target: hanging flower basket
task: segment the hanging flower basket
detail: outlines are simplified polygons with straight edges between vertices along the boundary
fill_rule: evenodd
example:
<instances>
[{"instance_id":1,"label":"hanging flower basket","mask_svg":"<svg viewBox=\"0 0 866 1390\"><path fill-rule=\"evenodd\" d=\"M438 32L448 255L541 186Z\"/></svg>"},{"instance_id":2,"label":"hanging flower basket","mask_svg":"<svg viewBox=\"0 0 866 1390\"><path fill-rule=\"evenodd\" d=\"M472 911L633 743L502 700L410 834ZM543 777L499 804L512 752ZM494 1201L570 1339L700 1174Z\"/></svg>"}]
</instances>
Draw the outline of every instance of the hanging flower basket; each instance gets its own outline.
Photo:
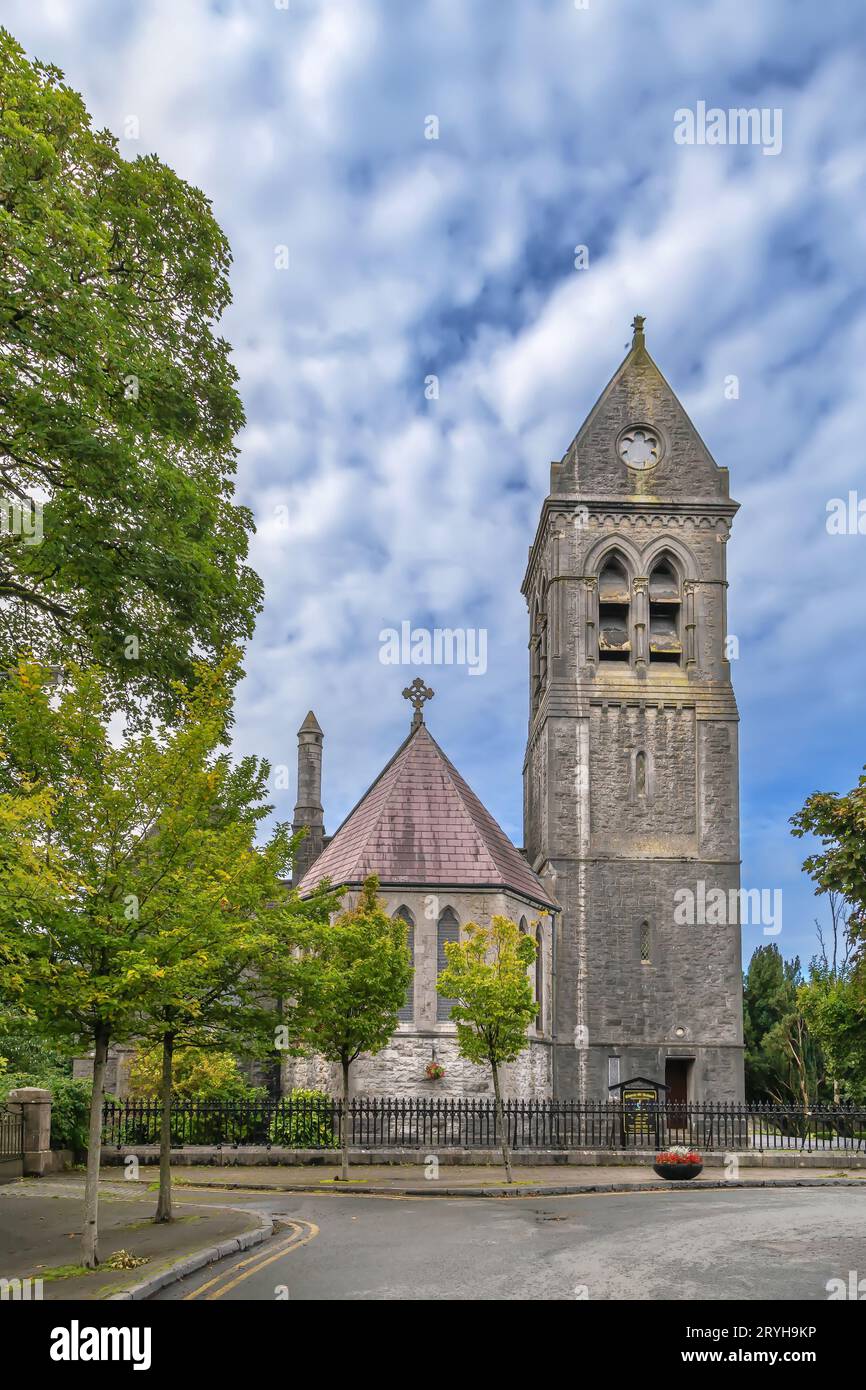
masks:
<instances>
[{"instance_id":1,"label":"hanging flower basket","mask_svg":"<svg viewBox=\"0 0 866 1390\"><path fill-rule=\"evenodd\" d=\"M445 1076L445 1068L439 1063L435 1061L430 1061L427 1065L425 1071L426 1077L430 1080L439 1080Z\"/></svg>"},{"instance_id":2,"label":"hanging flower basket","mask_svg":"<svg viewBox=\"0 0 866 1390\"><path fill-rule=\"evenodd\" d=\"M680 1145L675 1145L664 1151L657 1154L653 1167L656 1174L667 1180L676 1181L688 1180L699 1175L703 1167L702 1155L696 1150Z\"/></svg>"}]
</instances>

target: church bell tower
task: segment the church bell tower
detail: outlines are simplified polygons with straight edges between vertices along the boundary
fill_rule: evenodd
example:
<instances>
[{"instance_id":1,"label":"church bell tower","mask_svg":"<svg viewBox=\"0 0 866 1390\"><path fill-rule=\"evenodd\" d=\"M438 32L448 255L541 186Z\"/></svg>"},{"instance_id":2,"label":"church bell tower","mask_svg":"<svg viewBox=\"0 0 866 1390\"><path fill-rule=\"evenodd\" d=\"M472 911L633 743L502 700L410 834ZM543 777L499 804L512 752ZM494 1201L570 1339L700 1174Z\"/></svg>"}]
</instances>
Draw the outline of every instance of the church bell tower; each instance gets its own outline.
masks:
<instances>
[{"instance_id":1,"label":"church bell tower","mask_svg":"<svg viewBox=\"0 0 866 1390\"><path fill-rule=\"evenodd\" d=\"M645 346L643 317L634 318L632 347L559 463L555 462L523 585L530 621L530 720L524 772L525 846L530 866L552 884L561 909L556 929L553 1083L556 1096L606 1101L610 1086L638 1075L665 1083L669 1102L743 1098L742 985L739 914L738 715L731 680L726 614L726 545L738 504L730 498L728 471L715 463ZM713 889L730 907L721 922L701 920Z\"/></svg>"}]
</instances>

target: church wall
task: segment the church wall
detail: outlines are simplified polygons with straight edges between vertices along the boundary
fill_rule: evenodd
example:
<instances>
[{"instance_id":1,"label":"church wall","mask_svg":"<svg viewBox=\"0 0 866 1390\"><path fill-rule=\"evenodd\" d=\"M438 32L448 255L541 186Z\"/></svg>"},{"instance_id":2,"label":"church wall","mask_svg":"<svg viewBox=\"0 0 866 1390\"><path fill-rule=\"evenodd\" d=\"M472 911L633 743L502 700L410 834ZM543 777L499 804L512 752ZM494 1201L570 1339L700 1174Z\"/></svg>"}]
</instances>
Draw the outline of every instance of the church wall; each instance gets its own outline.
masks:
<instances>
[{"instance_id":1,"label":"church wall","mask_svg":"<svg viewBox=\"0 0 866 1390\"><path fill-rule=\"evenodd\" d=\"M460 1056L453 1032L430 1035L402 1032L376 1057L362 1056L351 1068L351 1091L355 1097L387 1096L391 1097L445 1099L494 1097L490 1068L472 1065ZM533 1040L518 1060L501 1069L502 1094L505 1099L547 1099L550 1094L550 1044ZM337 1096L341 1094L342 1083L339 1065L313 1058L292 1060L285 1068L284 1094L293 1086L320 1089ZM437 1081L427 1080L425 1070L435 1046L436 1059L445 1069L445 1076Z\"/></svg>"},{"instance_id":2,"label":"church wall","mask_svg":"<svg viewBox=\"0 0 866 1390\"><path fill-rule=\"evenodd\" d=\"M558 971L560 982L557 1037L556 1086L559 1097L606 1099L609 1085L608 1056L621 1056L620 1079L639 1073L664 1081L666 1056L703 1058L692 1070L694 1099L733 1100L742 1098L742 1039L740 929L738 925L680 925L674 921L675 891L685 883L702 879L708 887L737 888L737 869L702 862L602 861L585 865L562 863L556 884L563 904ZM644 922L649 928L650 960L641 961L641 936Z\"/></svg>"},{"instance_id":3,"label":"church wall","mask_svg":"<svg viewBox=\"0 0 866 1390\"><path fill-rule=\"evenodd\" d=\"M587 719L548 721L547 747L555 748L550 819L559 827L551 863L562 914L558 924L557 1096L606 1099L608 1083L607 1056L639 1049L645 1059L644 1074L664 1080L664 1059L686 1040L692 1049L721 1048L716 1059L693 1067L694 1099L742 1099L742 989L739 916L736 911L723 925L676 923L677 891L687 887L694 894L697 917L701 883L705 894L721 887L729 904L739 885L735 722L695 720L695 710L621 708L589 709ZM635 802L628 782L634 730L645 740L654 774L646 801ZM641 962L641 933L645 923L649 931L650 960ZM648 1072L647 1044L660 1054L661 1062Z\"/></svg>"},{"instance_id":4,"label":"church wall","mask_svg":"<svg viewBox=\"0 0 866 1390\"><path fill-rule=\"evenodd\" d=\"M494 915L503 915L519 923L524 916L533 935L538 921L542 923L542 947L544 1020L541 1029L531 1029L530 1045L518 1059L502 1068L503 1095L507 1098L546 1098L551 1094L549 1033L552 991L552 951L550 915L508 893L485 891L450 892L445 890L423 892L383 887L381 895L391 916L405 905L414 916L415 973L413 983L414 1019L400 1022L391 1043L377 1056L362 1055L351 1067L352 1095L455 1098L493 1096L490 1068L474 1066L459 1057L454 1024L437 1019L437 928L439 915L450 906L462 926L469 920L487 926ZM342 1084L339 1065L319 1059L288 1059L283 1065L283 1092L295 1087L322 1089L339 1096ZM435 1082L425 1077L426 1064L435 1059L445 1068L445 1076ZM528 972L535 978L535 966Z\"/></svg>"}]
</instances>

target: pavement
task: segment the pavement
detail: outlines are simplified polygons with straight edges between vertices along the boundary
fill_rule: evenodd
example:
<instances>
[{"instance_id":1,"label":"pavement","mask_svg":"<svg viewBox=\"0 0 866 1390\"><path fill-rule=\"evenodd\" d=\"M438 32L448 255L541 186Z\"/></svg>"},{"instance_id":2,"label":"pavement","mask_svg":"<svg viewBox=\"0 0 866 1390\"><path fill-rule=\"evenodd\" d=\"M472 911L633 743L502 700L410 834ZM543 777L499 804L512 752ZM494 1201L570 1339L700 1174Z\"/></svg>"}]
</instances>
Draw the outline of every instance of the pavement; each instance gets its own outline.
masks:
<instances>
[{"instance_id":1,"label":"pavement","mask_svg":"<svg viewBox=\"0 0 866 1390\"><path fill-rule=\"evenodd\" d=\"M436 1164L428 1159L415 1164L350 1166L349 1183L340 1182L340 1165L257 1166L253 1167L172 1166L173 1181L178 1185L237 1192L245 1190L315 1192L332 1189L366 1192L380 1191L430 1197L444 1191L509 1191L502 1166ZM514 1165L515 1187L558 1192L578 1192L609 1185L628 1188L637 1184L666 1185L649 1166L602 1165L565 1167L545 1165ZM748 1184L854 1181L866 1186L866 1170L791 1166L770 1169L705 1167L701 1176L692 1182L728 1185L732 1179ZM143 1167L139 1170L143 1179L149 1170Z\"/></svg>"},{"instance_id":2,"label":"pavement","mask_svg":"<svg viewBox=\"0 0 866 1390\"><path fill-rule=\"evenodd\" d=\"M85 1271L80 1264L80 1240L83 1216L83 1179L65 1173L0 1185L0 1279L41 1279L44 1300L91 1300L105 1298L168 1270L179 1261L205 1249L223 1246L235 1253L246 1239L271 1233L272 1223L258 1211L234 1207L229 1196L217 1203L206 1195L197 1200L192 1193L176 1193L177 1219L170 1224L153 1224L156 1196L148 1185L111 1181L101 1183L99 1208L100 1252L103 1263L97 1271ZM120 1249L145 1262L133 1270L109 1270L105 1263Z\"/></svg>"},{"instance_id":3,"label":"pavement","mask_svg":"<svg viewBox=\"0 0 866 1390\"><path fill-rule=\"evenodd\" d=\"M818 1297L816 1280L826 1265L825 1281L863 1267L866 1236L866 1173L845 1176L837 1169L741 1169L738 1182L726 1181L722 1169L706 1170L704 1177L670 1187L647 1167L579 1167L566 1174L548 1166L515 1168L516 1185L507 1187L501 1167L441 1165L437 1177L429 1164L360 1167L342 1184L338 1168L173 1168L176 1221L154 1226L156 1171L141 1167L139 1181L119 1179L117 1168L103 1168L100 1190L100 1249L104 1261L119 1249L147 1262L134 1269L85 1271L78 1266L83 1203L83 1175L59 1174L0 1186L0 1278L41 1278L46 1300L88 1300L108 1298L212 1299L491 1298ZM771 1292L747 1292L746 1283L767 1275ZM671 1285L680 1256L688 1273Z\"/></svg>"},{"instance_id":4,"label":"pavement","mask_svg":"<svg viewBox=\"0 0 866 1390\"><path fill-rule=\"evenodd\" d=\"M267 1301L278 1319L281 1303L299 1301L675 1300L826 1301L834 1288L850 1289L852 1270L866 1275L866 1184L859 1187L773 1189L745 1186L727 1190L694 1188L518 1198L503 1202L465 1197L434 1201L382 1192L375 1196L273 1192L236 1196L278 1216L287 1230L241 1260L226 1260L157 1292L155 1301ZM800 1310L780 1312L761 1321L790 1324L810 1321ZM610 1351L631 1365L632 1353L625 1344ZM298 1327L287 1309L286 1335Z\"/></svg>"}]
</instances>

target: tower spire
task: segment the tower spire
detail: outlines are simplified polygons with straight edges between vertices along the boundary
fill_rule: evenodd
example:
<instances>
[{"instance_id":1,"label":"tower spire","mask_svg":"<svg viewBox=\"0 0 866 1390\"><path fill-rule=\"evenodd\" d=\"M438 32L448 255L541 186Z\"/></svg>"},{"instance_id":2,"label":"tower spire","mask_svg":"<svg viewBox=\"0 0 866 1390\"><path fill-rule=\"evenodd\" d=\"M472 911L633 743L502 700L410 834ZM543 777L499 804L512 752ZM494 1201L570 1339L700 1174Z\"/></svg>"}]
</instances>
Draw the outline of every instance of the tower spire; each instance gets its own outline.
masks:
<instances>
[{"instance_id":1,"label":"tower spire","mask_svg":"<svg viewBox=\"0 0 866 1390\"><path fill-rule=\"evenodd\" d=\"M323 810L321 802L321 782L323 734L313 712L309 711L298 732L298 786L292 828L294 834L305 828L307 833L296 849L292 867L292 885L297 886L306 871L322 851L324 839Z\"/></svg>"}]
</instances>

